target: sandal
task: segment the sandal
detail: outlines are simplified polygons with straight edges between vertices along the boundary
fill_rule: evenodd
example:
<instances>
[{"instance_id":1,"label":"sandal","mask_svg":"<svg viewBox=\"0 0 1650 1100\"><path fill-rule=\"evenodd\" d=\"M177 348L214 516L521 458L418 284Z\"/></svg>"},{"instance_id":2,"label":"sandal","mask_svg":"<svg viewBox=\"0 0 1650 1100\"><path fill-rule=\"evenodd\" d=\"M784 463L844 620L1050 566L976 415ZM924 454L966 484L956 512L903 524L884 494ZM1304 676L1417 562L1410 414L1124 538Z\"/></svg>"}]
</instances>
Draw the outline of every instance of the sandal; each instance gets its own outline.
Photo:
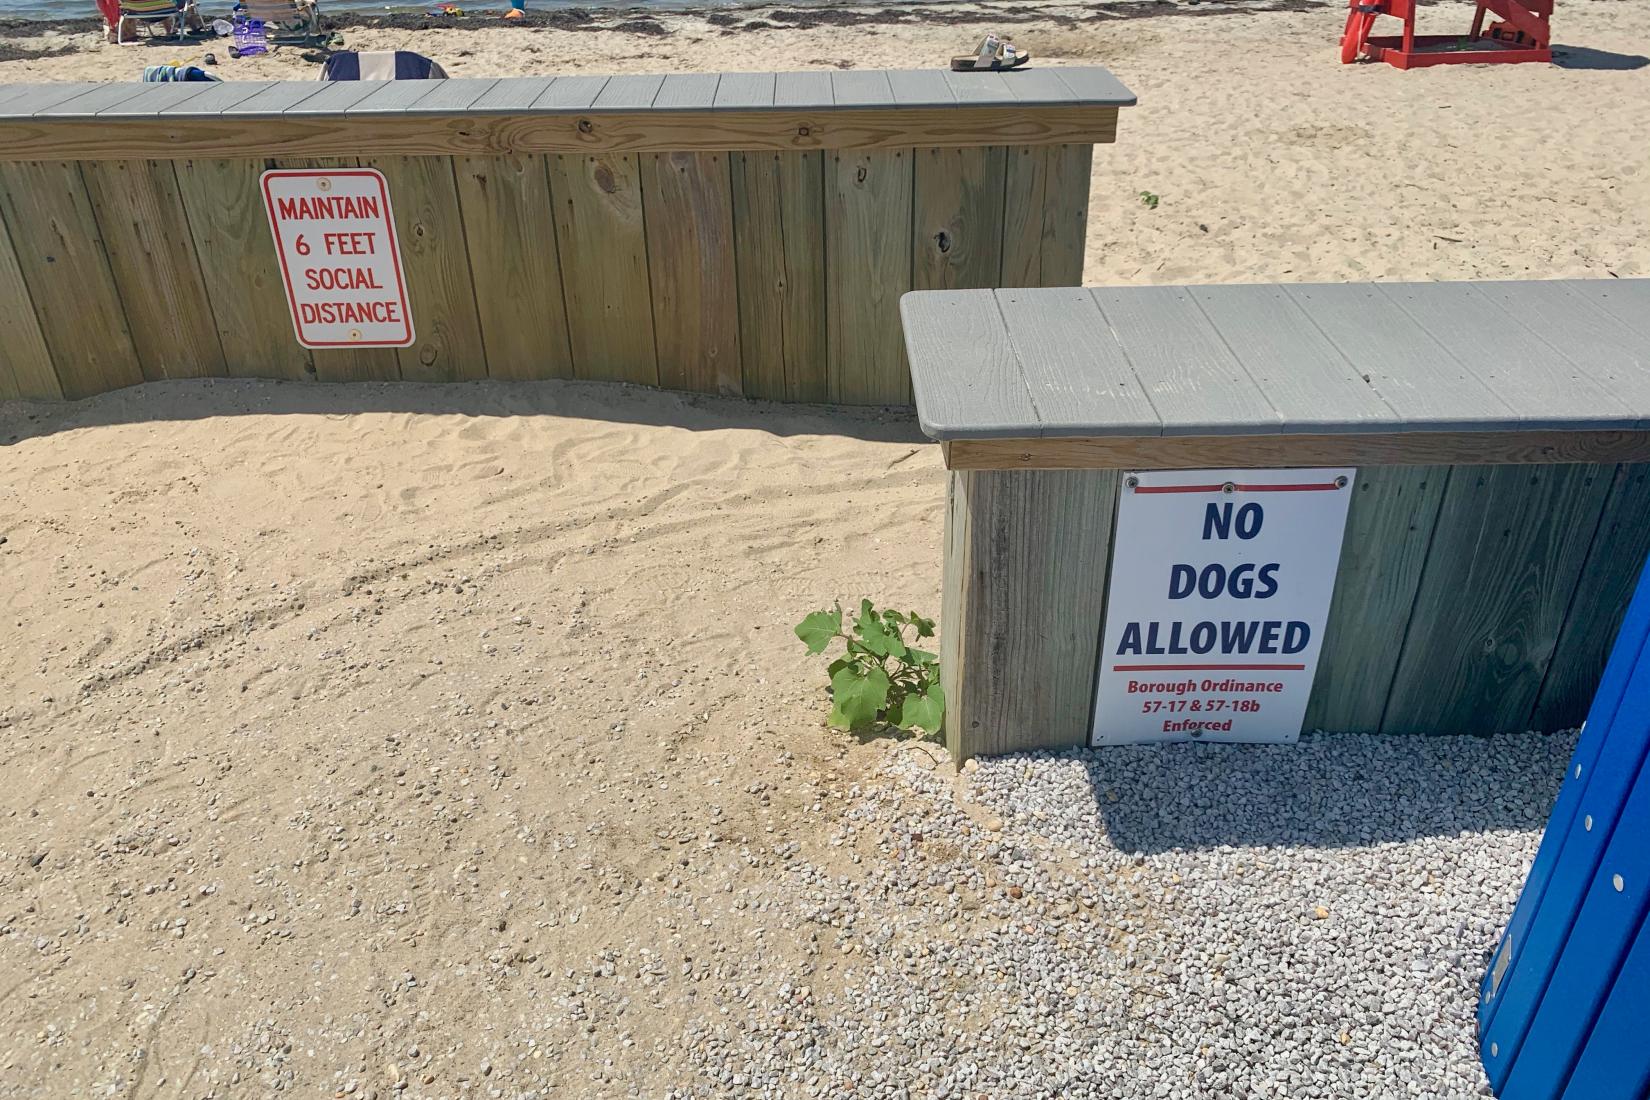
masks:
<instances>
[{"instance_id":1,"label":"sandal","mask_svg":"<svg viewBox=\"0 0 1650 1100\"><path fill-rule=\"evenodd\" d=\"M999 71L1019 68L1031 60L1031 54L1018 50L1013 44L1000 40L995 34L987 34L982 38L974 54L952 57L950 68L955 71Z\"/></svg>"}]
</instances>

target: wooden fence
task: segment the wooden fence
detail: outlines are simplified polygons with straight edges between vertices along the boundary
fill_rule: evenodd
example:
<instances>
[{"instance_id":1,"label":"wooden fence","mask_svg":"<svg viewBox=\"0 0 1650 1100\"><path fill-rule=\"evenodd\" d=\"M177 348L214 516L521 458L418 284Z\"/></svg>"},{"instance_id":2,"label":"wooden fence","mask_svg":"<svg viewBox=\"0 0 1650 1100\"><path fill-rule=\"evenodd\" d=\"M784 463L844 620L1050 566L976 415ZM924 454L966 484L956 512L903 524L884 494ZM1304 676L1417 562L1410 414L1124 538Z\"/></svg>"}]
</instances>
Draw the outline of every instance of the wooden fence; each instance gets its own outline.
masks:
<instances>
[{"instance_id":1,"label":"wooden fence","mask_svg":"<svg viewBox=\"0 0 1650 1100\"><path fill-rule=\"evenodd\" d=\"M1357 470L1305 728L1360 732L1477 734L1570 727L1582 720L1650 541L1650 280L1118 288L911 294L904 305L920 418L950 467L943 615L948 738L957 756L1086 743L1090 736L1120 492L1128 470L1356 466Z\"/></svg>"},{"instance_id":2,"label":"wooden fence","mask_svg":"<svg viewBox=\"0 0 1650 1100\"><path fill-rule=\"evenodd\" d=\"M326 381L594 378L781 400L906 404L911 394L896 308L910 288L1075 285L1081 274L1093 143L1114 140L1118 109L1134 98L1103 68L1014 73L862 72L534 78L424 82L15 85L0 90L0 397L80 398L151 379L220 376ZM374 167L387 177L418 341L409 348L305 349L296 341L258 183L265 168Z\"/></svg>"}]
</instances>

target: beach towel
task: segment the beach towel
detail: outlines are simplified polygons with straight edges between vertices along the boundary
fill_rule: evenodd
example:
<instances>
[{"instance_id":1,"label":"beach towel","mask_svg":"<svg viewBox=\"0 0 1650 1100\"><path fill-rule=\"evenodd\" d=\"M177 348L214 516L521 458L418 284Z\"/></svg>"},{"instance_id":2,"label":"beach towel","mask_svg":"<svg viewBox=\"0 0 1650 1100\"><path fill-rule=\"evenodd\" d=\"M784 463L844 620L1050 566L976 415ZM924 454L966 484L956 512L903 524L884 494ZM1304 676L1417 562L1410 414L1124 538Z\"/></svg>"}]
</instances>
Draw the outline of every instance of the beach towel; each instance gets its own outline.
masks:
<instances>
[{"instance_id":1,"label":"beach towel","mask_svg":"<svg viewBox=\"0 0 1650 1100\"><path fill-rule=\"evenodd\" d=\"M358 52L346 51L332 54L325 63L320 75L321 80L399 80L446 79L447 75L440 65L428 57L409 51L386 51Z\"/></svg>"},{"instance_id":2,"label":"beach towel","mask_svg":"<svg viewBox=\"0 0 1650 1100\"><path fill-rule=\"evenodd\" d=\"M142 82L203 82L218 81L222 79L197 66L191 65L164 64L145 67L142 77Z\"/></svg>"}]
</instances>

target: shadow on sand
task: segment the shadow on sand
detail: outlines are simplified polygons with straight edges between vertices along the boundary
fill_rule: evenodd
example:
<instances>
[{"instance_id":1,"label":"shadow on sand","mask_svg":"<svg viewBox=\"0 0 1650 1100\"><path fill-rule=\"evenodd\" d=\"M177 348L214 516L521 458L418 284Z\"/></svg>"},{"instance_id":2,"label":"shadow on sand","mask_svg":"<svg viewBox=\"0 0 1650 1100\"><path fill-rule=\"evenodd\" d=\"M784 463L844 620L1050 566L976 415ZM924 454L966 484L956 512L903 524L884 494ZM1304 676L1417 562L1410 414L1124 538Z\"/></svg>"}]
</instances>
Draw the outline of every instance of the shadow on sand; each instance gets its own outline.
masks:
<instances>
[{"instance_id":1,"label":"shadow on sand","mask_svg":"<svg viewBox=\"0 0 1650 1100\"><path fill-rule=\"evenodd\" d=\"M0 447L45 435L100 426L239 416L345 416L359 414L443 415L474 418L550 416L638 425L668 426L695 431L749 429L780 436L834 435L879 442L926 443L909 408L860 408L791 404L657 390L621 383L571 381L431 383L309 383L260 380L195 379L151 382L73 402L0 402Z\"/></svg>"},{"instance_id":2,"label":"shadow on sand","mask_svg":"<svg viewBox=\"0 0 1650 1100\"><path fill-rule=\"evenodd\" d=\"M1579 46L1552 45L1551 49L1555 66L1566 69L1608 71L1632 71L1650 65L1650 57L1634 54L1625 54Z\"/></svg>"}]
</instances>

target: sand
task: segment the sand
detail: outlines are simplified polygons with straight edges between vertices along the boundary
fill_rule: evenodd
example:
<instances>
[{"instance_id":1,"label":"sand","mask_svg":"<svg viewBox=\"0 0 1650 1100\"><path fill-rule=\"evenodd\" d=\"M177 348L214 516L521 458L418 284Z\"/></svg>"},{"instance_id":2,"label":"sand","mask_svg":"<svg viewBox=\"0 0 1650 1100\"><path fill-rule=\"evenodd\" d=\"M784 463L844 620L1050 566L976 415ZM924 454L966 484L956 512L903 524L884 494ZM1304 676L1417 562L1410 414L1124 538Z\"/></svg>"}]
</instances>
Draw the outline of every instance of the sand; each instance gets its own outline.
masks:
<instances>
[{"instance_id":1,"label":"sand","mask_svg":"<svg viewBox=\"0 0 1650 1100\"><path fill-rule=\"evenodd\" d=\"M454 76L939 65L983 28L998 25L1049 64L1107 64L1140 96L1140 105L1124 113L1118 143L1097 152L1085 282L1110 283L1631 275L1650 271L1650 142L1650 9L1643 4L1566 0L1555 21L1559 64L1398 71L1386 66L1340 66L1336 45L1346 10L1339 4L1300 12L1211 14L1212 5L1170 7L1179 17L1096 20L1094 9L1003 7L967 20L972 7L942 6L903 22L813 28L732 30L690 15L648 17L648 34L506 28L490 15L467 16L460 29L344 28L349 48L418 50L438 59ZM13 40L20 48L80 48L70 55L0 64L2 80L126 79L158 60L198 60L202 49L113 47L84 33ZM234 61L215 46L225 78L313 77L319 66L291 48L265 59ZM1470 6L1429 3L1421 30L1452 32L1470 26ZM775 26L763 8L723 18ZM1139 201L1142 190L1160 196L1155 210ZM635 23L633 12L608 18L607 24Z\"/></svg>"},{"instance_id":2,"label":"sand","mask_svg":"<svg viewBox=\"0 0 1650 1100\"><path fill-rule=\"evenodd\" d=\"M863 595L932 614L938 611L943 470L906 415L798 410L587 385L315 388L252 382L151 385L72 405L0 406L0 1096L126 1096L357 1095L655 1095L697 1081L677 1034L741 1003L740 963L755 958L829 1006L857 964L824 957L807 921L761 908L793 859L846 875L863 855L823 839L904 745L826 732L821 670L788 632L806 610ZM1650 270L1650 71L1630 57L1650 40L1650 7L1566 0L1558 20L1565 64L1414 72L1335 64L1339 9L1080 23L1050 18L1013 24L1014 37L1053 64L1104 62L1141 94L1115 146L1098 150L1085 280L1092 283L1642 275ZM933 65L975 30L963 24L724 31L698 16L660 17L665 34L518 29L345 31L353 47L422 49L458 74ZM73 47L71 54L0 63L6 81L128 76L173 50L112 48L80 34L13 38L15 50ZM315 64L289 52L220 69L238 78L312 74ZM1438 4L1427 23L1465 27L1468 9Z\"/></svg>"}]
</instances>

